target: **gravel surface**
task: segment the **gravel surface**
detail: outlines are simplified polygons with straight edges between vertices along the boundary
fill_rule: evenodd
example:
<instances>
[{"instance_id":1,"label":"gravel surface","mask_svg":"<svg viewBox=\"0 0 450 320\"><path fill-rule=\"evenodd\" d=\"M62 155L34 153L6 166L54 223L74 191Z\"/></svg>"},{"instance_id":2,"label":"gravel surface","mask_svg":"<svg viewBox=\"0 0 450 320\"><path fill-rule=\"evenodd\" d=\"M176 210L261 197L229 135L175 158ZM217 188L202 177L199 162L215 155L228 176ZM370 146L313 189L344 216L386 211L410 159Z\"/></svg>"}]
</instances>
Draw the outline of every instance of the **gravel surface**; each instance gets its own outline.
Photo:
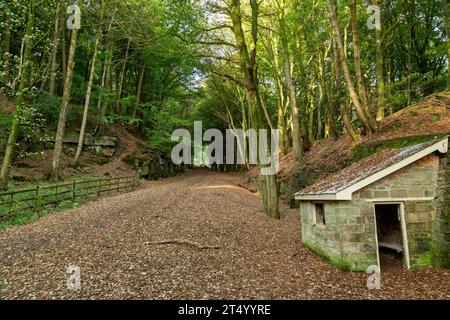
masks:
<instances>
[{"instance_id":1,"label":"gravel surface","mask_svg":"<svg viewBox=\"0 0 450 320\"><path fill-rule=\"evenodd\" d=\"M450 270L432 268L413 271L395 270L382 273L382 290L368 290L366 286L367 275L363 273L344 273L329 265L303 247L300 242L300 221L298 211L283 207L281 221L271 220L261 212L259 196L239 186L239 176L200 171L157 182L146 182L142 188L134 192L103 199L80 208L45 217L33 223L0 232L0 298L7 299L255 299L450 299ZM81 273L81 290L67 290L67 268L72 265L79 266Z\"/></svg>"}]
</instances>

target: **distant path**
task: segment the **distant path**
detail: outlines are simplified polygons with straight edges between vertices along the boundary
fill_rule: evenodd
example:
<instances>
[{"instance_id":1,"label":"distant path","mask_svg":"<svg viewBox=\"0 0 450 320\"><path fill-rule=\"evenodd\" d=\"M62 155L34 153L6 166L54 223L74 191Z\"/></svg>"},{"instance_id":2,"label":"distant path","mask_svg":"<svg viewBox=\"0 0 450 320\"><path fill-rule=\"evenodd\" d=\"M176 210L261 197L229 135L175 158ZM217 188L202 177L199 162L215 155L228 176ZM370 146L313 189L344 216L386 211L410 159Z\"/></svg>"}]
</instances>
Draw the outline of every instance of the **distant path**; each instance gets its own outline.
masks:
<instances>
[{"instance_id":1,"label":"distant path","mask_svg":"<svg viewBox=\"0 0 450 320\"><path fill-rule=\"evenodd\" d=\"M202 171L155 182L146 182L143 188L134 192L103 199L83 207L43 218L34 223L0 232L0 299L18 298L33 299L38 298L163 299L254 298L258 299L371 298L450 298L450 270L430 269L410 272L398 271L383 274L382 290L369 292L366 288L366 275L362 273L344 273L327 264L301 246L299 213L283 206L281 221L272 220L259 211L259 196L237 186L239 179L236 175L219 174ZM71 291L66 288L66 270L71 264L81 268L81 291Z\"/></svg>"}]
</instances>

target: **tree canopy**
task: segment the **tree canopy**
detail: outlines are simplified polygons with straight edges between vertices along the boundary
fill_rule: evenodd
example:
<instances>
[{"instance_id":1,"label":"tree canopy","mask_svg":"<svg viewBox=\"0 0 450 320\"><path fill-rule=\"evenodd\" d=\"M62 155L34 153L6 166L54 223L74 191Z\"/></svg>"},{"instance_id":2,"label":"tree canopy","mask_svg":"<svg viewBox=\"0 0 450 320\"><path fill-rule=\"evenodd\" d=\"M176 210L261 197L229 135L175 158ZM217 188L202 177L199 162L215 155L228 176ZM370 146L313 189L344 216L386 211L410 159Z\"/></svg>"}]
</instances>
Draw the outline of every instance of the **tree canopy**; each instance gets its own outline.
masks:
<instances>
[{"instance_id":1,"label":"tree canopy","mask_svg":"<svg viewBox=\"0 0 450 320\"><path fill-rule=\"evenodd\" d=\"M59 178L61 144L67 127L80 129L80 142L75 164L81 151L85 132L95 134L111 125L123 125L147 139L150 147L169 154L172 145L171 134L176 128L191 128L194 120L202 120L204 126L221 130L229 128L270 128L279 130L280 150L285 153L293 151L299 161L317 139L335 139L348 133L357 144L363 136L373 134L382 119L433 93L450 89L448 66L450 53L448 37L450 26L447 0L372 0L368 1L346 0L155 0L0 0L0 58L2 62L0 73L0 93L16 104L13 114L0 109L1 117L0 142L3 160L1 185L6 186L10 166L24 149L25 137L36 136L35 131L44 126L56 132L52 178ZM266 211L277 217L276 184L276 175L261 181Z\"/></svg>"}]
</instances>

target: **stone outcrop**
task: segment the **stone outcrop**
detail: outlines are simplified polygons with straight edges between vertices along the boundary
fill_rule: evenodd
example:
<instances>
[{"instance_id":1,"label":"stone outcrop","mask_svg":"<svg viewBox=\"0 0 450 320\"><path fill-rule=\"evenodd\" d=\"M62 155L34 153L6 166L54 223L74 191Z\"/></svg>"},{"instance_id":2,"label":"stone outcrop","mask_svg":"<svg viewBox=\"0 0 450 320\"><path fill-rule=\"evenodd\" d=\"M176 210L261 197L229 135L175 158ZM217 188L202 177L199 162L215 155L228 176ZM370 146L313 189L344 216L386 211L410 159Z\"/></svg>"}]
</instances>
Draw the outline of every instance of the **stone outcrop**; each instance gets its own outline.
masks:
<instances>
[{"instance_id":1,"label":"stone outcrop","mask_svg":"<svg viewBox=\"0 0 450 320\"><path fill-rule=\"evenodd\" d=\"M174 176L180 173L184 172L184 165L174 165L170 158L167 158L165 155L158 152L150 152L143 154L131 154L125 157L123 161L138 171L141 176L149 180L156 180L160 178L166 178Z\"/></svg>"},{"instance_id":2,"label":"stone outcrop","mask_svg":"<svg viewBox=\"0 0 450 320\"><path fill-rule=\"evenodd\" d=\"M98 155L100 155L106 158L110 158L114 156L118 145L118 138L114 136L103 136L95 137L88 133L85 134L83 148L86 150L90 150L94 152ZM70 137L65 137L63 140L64 147L67 154L74 154L79 141L77 136ZM54 139L50 139L46 142L54 143Z\"/></svg>"}]
</instances>

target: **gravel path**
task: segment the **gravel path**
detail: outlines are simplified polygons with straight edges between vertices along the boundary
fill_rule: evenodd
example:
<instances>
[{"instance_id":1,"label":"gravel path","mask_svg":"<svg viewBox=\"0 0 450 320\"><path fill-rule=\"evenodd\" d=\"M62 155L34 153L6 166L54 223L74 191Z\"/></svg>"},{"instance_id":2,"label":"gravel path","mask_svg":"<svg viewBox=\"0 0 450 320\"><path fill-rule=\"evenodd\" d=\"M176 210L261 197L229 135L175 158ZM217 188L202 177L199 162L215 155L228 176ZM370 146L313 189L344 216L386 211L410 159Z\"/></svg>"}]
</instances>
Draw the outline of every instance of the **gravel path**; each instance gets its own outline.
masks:
<instances>
[{"instance_id":1,"label":"gravel path","mask_svg":"<svg viewBox=\"0 0 450 320\"><path fill-rule=\"evenodd\" d=\"M60 214L48 216L28 225L0 231L0 298L5 299L196 299L365 299L450 299L450 271L443 269L427 269L409 272L400 270L383 273L381 290L369 291L366 287L367 274L342 272L324 262L301 246L299 213L283 206L281 221L270 220L259 209L259 197L238 186L239 176L211 173L202 171L156 182L148 182L138 191L102 199L89 205ZM81 271L81 289L77 291L66 289L67 269L70 265L79 266Z\"/></svg>"}]
</instances>

